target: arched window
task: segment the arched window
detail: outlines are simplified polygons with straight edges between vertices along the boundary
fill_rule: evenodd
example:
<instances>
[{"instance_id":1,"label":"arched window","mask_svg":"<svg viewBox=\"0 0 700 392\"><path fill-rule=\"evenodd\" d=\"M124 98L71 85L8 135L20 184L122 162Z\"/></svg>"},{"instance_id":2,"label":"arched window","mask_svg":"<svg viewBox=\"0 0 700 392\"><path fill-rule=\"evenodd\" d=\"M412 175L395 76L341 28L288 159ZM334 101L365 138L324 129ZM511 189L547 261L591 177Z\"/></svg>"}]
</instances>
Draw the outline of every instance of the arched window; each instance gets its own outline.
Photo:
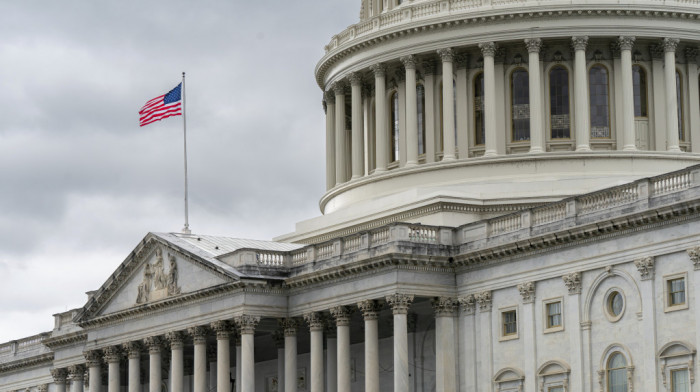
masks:
<instances>
[{"instance_id":1,"label":"arched window","mask_svg":"<svg viewBox=\"0 0 700 392\"><path fill-rule=\"evenodd\" d=\"M683 117L682 94L682 86L681 82L682 80L680 72L676 71L676 94L677 102L678 120L678 124L679 140L682 141L684 140L684 132L683 123L684 125Z\"/></svg>"},{"instance_id":2,"label":"arched window","mask_svg":"<svg viewBox=\"0 0 700 392\"><path fill-rule=\"evenodd\" d=\"M632 69L633 73L633 83L634 105L634 109L635 117L648 117L647 102L647 76L645 71L640 65L634 65Z\"/></svg>"},{"instance_id":3,"label":"arched window","mask_svg":"<svg viewBox=\"0 0 700 392\"><path fill-rule=\"evenodd\" d=\"M627 381L628 373L626 360L620 352L615 353L609 358L606 371L607 375L608 392L628 392L628 385Z\"/></svg>"},{"instance_id":4,"label":"arched window","mask_svg":"<svg viewBox=\"0 0 700 392\"><path fill-rule=\"evenodd\" d=\"M609 101L608 78L608 71L603 65L596 65L591 68L589 72L590 119L591 138L611 138L609 116Z\"/></svg>"},{"instance_id":5,"label":"arched window","mask_svg":"<svg viewBox=\"0 0 700 392\"><path fill-rule=\"evenodd\" d=\"M514 71L511 75L511 92L512 110L511 114L512 120L512 141L526 141L530 139L530 120L529 97L529 78L527 70L520 68Z\"/></svg>"},{"instance_id":6,"label":"arched window","mask_svg":"<svg viewBox=\"0 0 700 392\"><path fill-rule=\"evenodd\" d=\"M426 127L425 126L425 89L422 83L416 86L417 108L417 120L418 142L418 154L425 154Z\"/></svg>"},{"instance_id":7,"label":"arched window","mask_svg":"<svg viewBox=\"0 0 700 392\"><path fill-rule=\"evenodd\" d=\"M484 100L484 73L479 73L474 80L474 110L475 132L475 145L481 145L485 144L485 133L484 110L483 100Z\"/></svg>"},{"instance_id":8,"label":"arched window","mask_svg":"<svg viewBox=\"0 0 700 392\"><path fill-rule=\"evenodd\" d=\"M562 138L570 138L570 113L569 90L569 79L568 70L561 66L556 66L550 70L549 76L550 88L550 107L551 139Z\"/></svg>"},{"instance_id":9,"label":"arched window","mask_svg":"<svg viewBox=\"0 0 700 392\"><path fill-rule=\"evenodd\" d=\"M393 92L390 97L391 107L391 130L390 149L391 147L390 155L391 161L399 161L399 135L400 131L399 126L399 96L398 92Z\"/></svg>"}]
</instances>

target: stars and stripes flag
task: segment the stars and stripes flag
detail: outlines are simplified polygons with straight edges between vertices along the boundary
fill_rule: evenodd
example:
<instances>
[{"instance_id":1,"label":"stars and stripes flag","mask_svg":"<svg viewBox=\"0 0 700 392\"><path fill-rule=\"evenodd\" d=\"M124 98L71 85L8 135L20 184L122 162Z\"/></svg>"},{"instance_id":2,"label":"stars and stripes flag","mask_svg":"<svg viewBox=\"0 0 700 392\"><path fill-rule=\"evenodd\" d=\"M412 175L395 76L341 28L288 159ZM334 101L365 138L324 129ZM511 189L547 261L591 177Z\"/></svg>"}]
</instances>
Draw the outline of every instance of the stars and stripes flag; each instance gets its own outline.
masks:
<instances>
[{"instance_id":1,"label":"stars and stripes flag","mask_svg":"<svg viewBox=\"0 0 700 392\"><path fill-rule=\"evenodd\" d=\"M182 82L166 94L159 96L148 101L139 111L141 127L160 120L173 116L182 115Z\"/></svg>"}]
</instances>

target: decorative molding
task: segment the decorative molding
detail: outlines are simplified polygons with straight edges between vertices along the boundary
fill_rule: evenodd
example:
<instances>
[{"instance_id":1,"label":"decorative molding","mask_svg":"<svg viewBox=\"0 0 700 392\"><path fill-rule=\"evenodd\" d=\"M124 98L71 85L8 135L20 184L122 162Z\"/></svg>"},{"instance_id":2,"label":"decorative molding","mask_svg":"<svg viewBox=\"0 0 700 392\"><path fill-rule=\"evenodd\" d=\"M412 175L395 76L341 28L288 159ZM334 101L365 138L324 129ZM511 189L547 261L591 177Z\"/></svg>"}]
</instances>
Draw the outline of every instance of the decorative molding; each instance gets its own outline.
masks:
<instances>
[{"instance_id":1,"label":"decorative molding","mask_svg":"<svg viewBox=\"0 0 700 392\"><path fill-rule=\"evenodd\" d=\"M323 331L325 326L325 320L321 313L315 312L311 312L303 314L304 321L309 325L310 331Z\"/></svg>"},{"instance_id":2,"label":"decorative molding","mask_svg":"<svg viewBox=\"0 0 700 392\"><path fill-rule=\"evenodd\" d=\"M462 312L467 315L472 315L475 313L476 305L476 300L475 295L471 294L466 296L458 299L459 303L460 303Z\"/></svg>"},{"instance_id":3,"label":"decorative molding","mask_svg":"<svg viewBox=\"0 0 700 392\"><path fill-rule=\"evenodd\" d=\"M457 311L459 303L455 298L443 296L431 299L431 304L435 313L435 317L454 317Z\"/></svg>"},{"instance_id":4,"label":"decorative molding","mask_svg":"<svg viewBox=\"0 0 700 392\"><path fill-rule=\"evenodd\" d=\"M522 300L524 304L533 303L535 299L535 282L527 282L523 283L517 284L517 288L520 293Z\"/></svg>"},{"instance_id":5,"label":"decorative molding","mask_svg":"<svg viewBox=\"0 0 700 392\"><path fill-rule=\"evenodd\" d=\"M408 294L396 293L385 297L386 301L392 309L392 314L407 314L410 307L414 299L414 295Z\"/></svg>"},{"instance_id":6,"label":"decorative molding","mask_svg":"<svg viewBox=\"0 0 700 392\"><path fill-rule=\"evenodd\" d=\"M261 317L252 315L243 314L234 318L234 320L241 334L254 334L255 329L260 321Z\"/></svg>"},{"instance_id":7,"label":"decorative molding","mask_svg":"<svg viewBox=\"0 0 700 392\"><path fill-rule=\"evenodd\" d=\"M694 266L694 270L700 270L700 246L697 246L686 251L690 259Z\"/></svg>"},{"instance_id":8,"label":"decorative molding","mask_svg":"<svg viewBox=\"0 0 700 392\"><path fill-rule=\"evenodd\" d=\"M476 294L475 293L475 297L479 307L479 311L483 313L484 312L490 312L492 308L492 304L491 291L484 291Z\"/></svg>"},{"instance_id":9,"label":"decorative molding","mask_svg":"<svg viewBox=\"0 0 700 392\"><path fill-rule=\"evenodd\" d=\"M180 288L177 283L178 277L177 261L174 255L168 253L169 263L170 261L168 274L165 273L163 255L163 251L161 247L155 247L155 253L156 261L152 264L147 262L144 267L142 283L139 283L136 304L143 304L152 301L158 300L180 294Z\"/></svg>"},{"instance_id":10,"label":"decorative molding","mask_svg":"<svg viewBox=\"0 0 700 392\"><path fill-rule=\"evenodd\" d=\"M337 326L349 326L351 318L352 312L352 308L348 306L338 306L330 308L330 312L335 320Z\"/></svg>"},{"instance_id":11,"label":"decorative molding","mask_svg":"<svg viewBox=\"0 0 700 392\"><path fill-rule=\"evenodd\" d=\"M638 270L640 274L642 280L650 280L654 278L654 266L655 262L653 257L645 257L640 259L634 260L634 263Z\"/></svg>"},{"instance_id":12,"label":"decorative molding","mask_svg":"<svg viewBox=\"0 0 700 392\"><path fill-rule=\"evenodd\" d=\"M581 294L582 285L581 276L581 272L572 272L561 276L567 288L570 295L576 295Z\"/></svg>"},{"instance_id":13,"label":"decorative molding","mask_svg":"<svg viewBox=\"0 0 700 392\"><path fill-rule=\"evenodd\" d=\"M377 320L379 315L378 314L382 307L377 300L365 300L358 303L357 305L361 312L363 316L364 320Z\"/></svg>"},{"instance_id":14,"label":"decorative molding","mask_svg":"<svg viewBox=\"0 0 700 392\"><path fill-rule=\"evenodd\" d=\"M572 46L575 51L579 51L580 50L585 51L587 47L589 38L587 37L589 36L575 36L573 37L572 38Z\"/></svg>"},{"instance_id":15,"label":"decorative molding","mask_svg":"<svg viewBox=\"0 0 700 392\"><path fill-rule=\"evenodd\" d=\"M17 370L21 370L38 366L44 366L49 365L53 362L54 358L54 353L52 352L31 357L4 363L0 363L0 374L9 372Z\"/></svg>"},{"instance_id":16,"label":"decorative molding","mask_svg":"<svg viewBox=\"0 0 700 392\"><path fill-rule=\"evenodd\" d=\"M87 333L84 331L77 331L69 334L61 335L54 337L49 337L43 340L42 344L53 350L55 350L61 347L72 345L76 343L83 342L87 340Z\"/></svg>"},{"instance_id":17,"label":"decorative molding","mask_svg":"<svg viewBox=\"0 0 700 392\"><path fill-rule=\"evenodd\" d=\"M539 38L534 38L530 39L525 39L525 44L529 53L539 53L542 48L542 40Z\"/></svg>"},{"instance_id":18,"label":"decorative molding","mask_svg":"<svg viewBox=\"0 0 700 392\"><path fill-rule=\"evenodd\" d=\"M495 57L497 49L497 46L495 42L486 42L482 43L479 43L478 46L481 51L482 55L485 57L489 56L491 57Z\"/></svg>"}]
</instances>

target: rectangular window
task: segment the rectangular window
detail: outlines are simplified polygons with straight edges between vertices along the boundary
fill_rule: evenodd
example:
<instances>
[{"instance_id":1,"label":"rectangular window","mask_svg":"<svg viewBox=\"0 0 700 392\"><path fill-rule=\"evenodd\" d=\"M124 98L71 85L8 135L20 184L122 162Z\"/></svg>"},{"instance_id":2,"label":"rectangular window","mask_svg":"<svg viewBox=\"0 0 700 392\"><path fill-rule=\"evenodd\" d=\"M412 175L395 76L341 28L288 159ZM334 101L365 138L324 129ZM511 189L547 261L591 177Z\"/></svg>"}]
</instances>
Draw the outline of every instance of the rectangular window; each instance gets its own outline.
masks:
<instances>
[{"instance_id":1,"label":"rectangular window","mask_svg":"<svg viewBox=\"0 0 700 392\"><path fill-rule=\"evenodd\" d=\"M547 313L547 328L553 328L562 326L561 309L561 302L553 302L546 305Z\"/></svg>"},{"instance_id":2,"label":"rectangular window","mask_svg":"<svg viewBox=\"0 0 700 392\"><path fill-rule=\"evenodd\" d=\"M675 279L671 279L667 281L668 289L668 302L669 306L673 306L685 304L685 278L677 278Z\"/></svg>"},{"instance_id":3,"label":"rectangular window","mask_svg":"<svg viewBox=\"0 0 700 392\"><path fill-rule=\"evenodd\" d=\"M672 386L671 391L674 392L689 392L688 369L683 369L681 370L677 370L671 371L671 382Z\"/></svg>"},{"instance_id":4,"label":"rectangular window","mask_svg":"<svg viewBox=\"0 0 700 392\"><path fill-rule=\"evenodd\" d=\"M564 390L562 386L557 386L555 387L550 387L548 390L548 392L564 392Z\"/></svg>"},{"instance_id":5,"label":"rectangular window","mask_svg":"<svg viewBox=\"0 0 700 392\"><path fill-rule=\"evenodd\" d=\"M517 314L515 310L507 311L502 313L503 331L503 337L517 334Z\"/></svg>"}]
</instances>

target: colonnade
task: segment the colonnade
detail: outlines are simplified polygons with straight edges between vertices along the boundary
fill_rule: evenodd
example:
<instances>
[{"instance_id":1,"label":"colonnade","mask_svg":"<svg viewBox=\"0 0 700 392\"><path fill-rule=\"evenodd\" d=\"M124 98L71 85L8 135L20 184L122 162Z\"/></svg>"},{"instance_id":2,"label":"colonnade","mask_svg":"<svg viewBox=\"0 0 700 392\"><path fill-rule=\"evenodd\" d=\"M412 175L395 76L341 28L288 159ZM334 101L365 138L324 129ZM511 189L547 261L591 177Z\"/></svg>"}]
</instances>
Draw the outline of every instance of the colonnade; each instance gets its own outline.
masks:
<instances>
[{"instance_id":1,"label":"colonnade","mask_svg":"<svg viewBox=\"0 0 700 392\"><path fill-rule=\"evenodd\" d=\"M324 95L324 106L326 110L327 170L327 189L357 179L372 173L383 173L390 169L391 116L387 91L387 63L376 63L364 70L356 71L333 83ZM591 138L588 73L586 51L590 39L586 36L571 37L571 45L574 52L573 71L574 125L575 152L591 151ZM399 76L404 84L402 98L401 134L405 132L401 165L408 168L419 163L418 123L416 93L417 81L416 74L417 64L423 61L414 54L400 57ZM621 96L621 119L616 126L621 137L618 149L626 151L636 151L633 72L633 53L635 37L621 36L616 38L615 44L620 53L620 85L616 90ZM543 86L540 67L543 43L541 38L524 39L528 54L529 79L530 153L543 153L547 151ZM484 92L483 101L485 138L483 155L487 157L498 156L498 134L504 130L498 128L497 109L500 95L497 88L496 69L496 57L500 46L494 42L485 42L478 45L483 61ZM680 152L678 105L676 98L676 50L680 40L674 38L664 38L659 44L664 50L664 67L665 151ZM458 141L455 137L455 118L463 115L464 108L458 107L455 114L455 105L443 104L442 109L442 161L468 158L466 151L457 152L458 146L467 146L467 142ZM442 48L437 51L442 70L442 102L453 102L455 95L453 84L456 48ZM369 88L363 88L362 81L373 77L374 91L374 114L370 115L367 105ZM424 120L428 125L435 114L427 99L433 92L426 92ZM435 127L426 127L426 151L434 147ZM346 85L350 86L351 113L350 121L346 121ZM429 59L424 66L425 78L433 78ZM365 164L369 158L365 154L373 155L372 164ZM375 132L365 132L364 127L371 127Z\"/></svg>"}]
</instances>

